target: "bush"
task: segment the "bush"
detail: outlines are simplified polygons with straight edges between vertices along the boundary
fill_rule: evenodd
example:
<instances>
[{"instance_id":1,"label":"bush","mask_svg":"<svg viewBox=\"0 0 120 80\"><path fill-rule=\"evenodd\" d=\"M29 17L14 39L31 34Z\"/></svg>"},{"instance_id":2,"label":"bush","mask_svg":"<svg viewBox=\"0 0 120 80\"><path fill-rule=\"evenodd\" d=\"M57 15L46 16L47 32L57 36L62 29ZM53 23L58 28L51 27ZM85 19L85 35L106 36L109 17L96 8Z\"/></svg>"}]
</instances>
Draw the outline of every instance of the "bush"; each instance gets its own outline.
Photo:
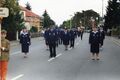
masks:
<instances>
[{"instance_id":1,"label":"bush","mask_svg":"<svg viewBox=\"0 0 120 80\"><path fill-rule=\"evenodd\" d=\"M112 31L112 35L115 36L116 36L120 35L120 28L113 28Z\"/></svg>"},{"instance_id":2,"label":"bush","mask_svg":"<svg viewBox=\"0 0 120 80\"><path fill-rule=\"evenodd\" d=\"M36 27L32 26L32 29L31 27L30 32L37 32L38 30Z\"/></svg>"}]
</instances>

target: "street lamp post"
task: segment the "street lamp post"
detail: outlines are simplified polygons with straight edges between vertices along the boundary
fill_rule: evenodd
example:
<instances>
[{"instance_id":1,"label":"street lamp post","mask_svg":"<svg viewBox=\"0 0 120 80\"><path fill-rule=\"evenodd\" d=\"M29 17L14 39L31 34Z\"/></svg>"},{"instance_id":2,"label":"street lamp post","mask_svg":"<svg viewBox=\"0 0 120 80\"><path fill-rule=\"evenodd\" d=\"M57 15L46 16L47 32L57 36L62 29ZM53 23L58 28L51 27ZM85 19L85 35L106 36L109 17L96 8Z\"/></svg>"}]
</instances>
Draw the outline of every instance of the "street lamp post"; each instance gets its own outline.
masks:
<instances>
[{"instance_id":1,"label":"street lamp post","mask_svg":"<svg viewBox=\"0 0 120 80\"><path fill-rule=\"evenodd\" d=\"M84 17L84 28L85 26L85 11L83 11Z\"/></svg>"},{"instance_id":2,"label":"street lamp post","mask_svg":"<svg viewBox=\"0 0 120 80\"><path fill-rule=\"evenodd\" d=\"M102 20L103 18L103 14L104 10L103 12L104 8L104 0L102 0Z\"/></svg>"},{"instance_id":3,"label":"street lamp post","mask_svg":"<svg viewBox=\"0 0 120 80\"><path fill-rule=\"evenodd\" d=\"M74 16L70 15L71 19L70 20L70 30L72 27L72 17Z\"/></svg>"},{"instance_id":4,"label":"street lamp post","mask_svg":"<svg viewBox=\"0 0 120 80\"><path fill-rule=\"evenodd\" d=\"M70 30L71 28L72 23L71 25L72 20L71 22L71 20L73 19L70 19Z\"/></svg>"},{"instance_id":5,"label":"street lamp post","mask_svg":"<svg viewBox=\"0 0 120 80\"><path fill-rule=\"evenodd\" d=\"M0 17L0 48L1 46L1 29L2 17ZM0 51L0 55L1 57L1 53ZM1 80L1 76L0 74L0 78Z\"/></svg>"},{"instance_id":6,"label":"street lamp post","mask_svg":"<svg viewBox=\"0 0 120 80\"><path fill-rule=\"evenodd\" d=\"M91 21L92 27L95 27L95 20L92 16L91 18Z\"/></svg>"},{"instance_id":7,"label":"street lamp post","mask_svg":"<svg viewBox=\"0 0 120 80\"><path fill-rule=\"evenodd\" d=\"M82 27L82 21L80 21L80 27Z\"/></svg>"}]
</instances>

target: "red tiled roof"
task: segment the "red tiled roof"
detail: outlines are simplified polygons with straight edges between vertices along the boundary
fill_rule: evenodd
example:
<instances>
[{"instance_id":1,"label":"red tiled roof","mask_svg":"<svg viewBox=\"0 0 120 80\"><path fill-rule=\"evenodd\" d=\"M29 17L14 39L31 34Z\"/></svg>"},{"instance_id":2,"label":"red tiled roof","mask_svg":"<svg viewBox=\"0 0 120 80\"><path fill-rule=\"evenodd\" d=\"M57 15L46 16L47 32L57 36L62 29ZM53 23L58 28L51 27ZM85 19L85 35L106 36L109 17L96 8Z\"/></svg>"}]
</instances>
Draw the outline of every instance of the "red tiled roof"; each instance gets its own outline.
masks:
<instances>
[{"instance_id":1,"label":"red tiled roof","mask_svg":"<svg viewBox=\"0 0 120 80\"><path fill-rule=\"evenodd\" d=\"M24 7L20 6L20 9L24 11L25 11L26 18L27 17L35 17L40 18L40 16L27 9Z\"/></svg>"}]
</instances>

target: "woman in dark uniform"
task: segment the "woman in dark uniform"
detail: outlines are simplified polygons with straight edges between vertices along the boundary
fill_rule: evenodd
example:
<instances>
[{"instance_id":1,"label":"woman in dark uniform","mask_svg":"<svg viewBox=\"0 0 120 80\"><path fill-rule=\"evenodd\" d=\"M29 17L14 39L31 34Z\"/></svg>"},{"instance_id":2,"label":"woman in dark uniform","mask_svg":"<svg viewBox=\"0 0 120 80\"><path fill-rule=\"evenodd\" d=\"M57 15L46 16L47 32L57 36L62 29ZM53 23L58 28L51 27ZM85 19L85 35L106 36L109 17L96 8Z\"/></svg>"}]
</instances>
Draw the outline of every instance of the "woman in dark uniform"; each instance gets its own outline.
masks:
<instances>
[{"instance_id":1,"label":"woman in dark uniform","mask_svg":"<svg viewBox=\"0 0 120 80\"><path fill-rule=\"evenodd\" d=\"M48 37L50 30L48 27L45 31L44 36L45 42L47 49L48 50L49 50L48 39Z\"/></svg>"},{"instance_id":2,"label":"woman in dark uniform","mask_svg":"<svg viewBox=\"0 0 120 80\"><path fill-rule=\"evenodd\" d=\"M71 47L74 48L75 38L76 35L74 30L72 28L69 33L70 35L70 49Z\"/></svg>"},{"instance_id":3,"label":"woman in dark uniform","mask_svg":"<svg viewBox=\"0 0 120 80\"><path fill-rule=\"evenodd\" d=\"M30 35L27 30L28 29L24 28L22 33L20 35L20 41L22 49L22 51L25 55L24 58L27 58L27 54L29 51L29 47L31 43L30 36Z\"/></svg>"},{"instance_id":4,"label":"woman in dark uniform","mask_svg":"<svg viewBox=\"0 0 120 80\"><path fill-rule=\"evenodd\" d=\"M83 39L84 29L82 27L80 30L80 34L81 40Z\"/></svg>"},{"instance_id":5,"label":"woman in dark uniform","mask_svg":"<svg viewBox=\"0 0 120 80\"><path fill-rule=\"evenodd\" d=\"M99 33L100 31L100 41L101 45L100 47L102 50L102 47L104 43L105 35L105 33L102 27L101 26Z\"/></svg>"},{"instance_id":6,"label":"woman in dark uniform","mask_svg":"<svg viewBox=\"0 0 120 80\"><path fill-rule=\"evenodd\" d=\"M96 59L99 60L99 52L100 40L100 36L99 32L96 27L93 27L91 33L90 31L89 41L90 47L90 51L92 54L92 60L95 60L95 55L96 57Z\"/></svg>"},{"instance_id":7,"label":"woman in dark uniform","mask_svg":"<svg viewBox=\"0 0 120 80\"><path fill-rule=\"evenodd\" d=\"M63 43L65 46L65 50L68 50L69 41L70 39L70 35L67 29L65 29L63 33Z\"/></svg>"}]
</instances>

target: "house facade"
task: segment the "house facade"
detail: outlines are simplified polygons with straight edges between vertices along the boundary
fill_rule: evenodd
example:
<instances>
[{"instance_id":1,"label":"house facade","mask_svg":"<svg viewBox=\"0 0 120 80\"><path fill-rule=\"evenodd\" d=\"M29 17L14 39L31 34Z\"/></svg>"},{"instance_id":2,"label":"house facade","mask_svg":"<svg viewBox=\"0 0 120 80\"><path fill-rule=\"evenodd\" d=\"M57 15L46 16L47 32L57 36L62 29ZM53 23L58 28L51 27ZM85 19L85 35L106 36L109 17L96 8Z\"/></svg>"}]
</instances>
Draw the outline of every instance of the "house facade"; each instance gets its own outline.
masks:
<instances>
[{"instance_id":1,"label":"house facade","mask_svg":"<svg viewBox=\"0 0 120 80\"><path fill-rule=\"evenodd\" d=\"M42 17L41 17L33 12L21 6L20 5L21 12L22 12L25 23L25 25L29 31L31 28L32 27L36 27L39 33L43 27L42 24L43 22Z\"/></svg>"}]
</instances>

